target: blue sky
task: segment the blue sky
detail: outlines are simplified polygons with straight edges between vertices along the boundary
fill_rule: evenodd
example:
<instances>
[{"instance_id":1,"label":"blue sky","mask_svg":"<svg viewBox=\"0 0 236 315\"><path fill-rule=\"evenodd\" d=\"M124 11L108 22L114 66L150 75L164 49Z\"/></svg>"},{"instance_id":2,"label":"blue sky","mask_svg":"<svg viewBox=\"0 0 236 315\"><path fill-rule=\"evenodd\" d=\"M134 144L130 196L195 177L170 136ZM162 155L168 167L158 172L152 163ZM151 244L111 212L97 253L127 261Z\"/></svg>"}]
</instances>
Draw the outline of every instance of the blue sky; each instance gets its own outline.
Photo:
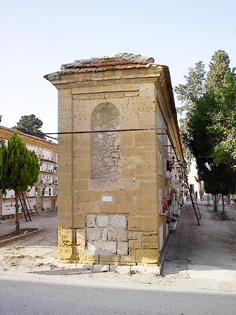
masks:
<instances>
[{"instance_id":1,"label":"blue sky","mask_svg":"<svg viewBox=\"0 0 236 315\"><path fill-rule=\"evenodd\" d=\"M141 0L111 1L105 0L90 0L84 1L76 0L58 1L50 0L0 0L0 63L1 71L0 80L2 125L8 127L14 126L21 116L34 114L44 122L42 132L57 132L57 90L42 76L60 69L61 64L73 62L75 60L110 55L116 52L124 52L138 54L155 58L155 63L169 66L173 87L180 83L184 83L183 76L187 74L189 67L193 67L195 63L201 60L206 64L206 68L214 52L220 49L228 52L231 62L230 67L236 67L236 0L200 0L196 1L182 0Z\"/></svg>"}]
</instances>

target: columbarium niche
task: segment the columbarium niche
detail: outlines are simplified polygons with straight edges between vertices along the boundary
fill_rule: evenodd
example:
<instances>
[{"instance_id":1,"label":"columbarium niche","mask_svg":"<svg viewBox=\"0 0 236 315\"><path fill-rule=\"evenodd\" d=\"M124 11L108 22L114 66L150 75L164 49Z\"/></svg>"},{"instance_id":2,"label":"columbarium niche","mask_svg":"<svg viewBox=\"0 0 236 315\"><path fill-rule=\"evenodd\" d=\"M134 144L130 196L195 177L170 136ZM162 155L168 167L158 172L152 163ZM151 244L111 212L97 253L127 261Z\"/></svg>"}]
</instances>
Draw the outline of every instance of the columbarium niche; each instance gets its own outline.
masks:
<instances>
[{"instance_id":1,"label":"columbarium niche","mask_svg":"<svg viewBox=\"0 0 236 315\"><path fill-rule=\"evenodd\" d=\"M92 134L92 179L107 179L120 177L121 172L120 159L120 132L107 132L107 130L120 130L119 117L119 112L115 105L108 103L102 103L95 108L92 114L92 130L97 131L101 131Z\"/></svg>"}]
</instances>

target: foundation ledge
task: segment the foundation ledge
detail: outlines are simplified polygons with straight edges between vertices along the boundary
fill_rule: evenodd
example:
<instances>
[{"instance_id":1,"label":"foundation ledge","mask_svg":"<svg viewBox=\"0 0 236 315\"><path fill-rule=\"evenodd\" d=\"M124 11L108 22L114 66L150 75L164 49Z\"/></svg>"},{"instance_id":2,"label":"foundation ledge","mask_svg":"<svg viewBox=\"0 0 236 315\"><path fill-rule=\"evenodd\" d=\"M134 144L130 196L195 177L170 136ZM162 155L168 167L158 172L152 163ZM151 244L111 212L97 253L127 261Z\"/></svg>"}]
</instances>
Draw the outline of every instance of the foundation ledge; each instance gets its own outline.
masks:
<instances>
[{"instance_id":1,"label":"foundation ledge","mask_svg":"<svg viewBox=\"0 0 236 315\"><path fill-rule=\"evenodd\" d=\"M159 275L161 274L161 270L160 266L139 266L135 265L135 266L120 265L116 265L94 264L89 264L67 263L58 263L60 262L56 263L57 267L62 269L77 270L77 271L82 273L86 271L90 271L91 273L102 272L114 272L122 274L136 273L145 274L152 274Z\"/></svg>"}]
</instances>

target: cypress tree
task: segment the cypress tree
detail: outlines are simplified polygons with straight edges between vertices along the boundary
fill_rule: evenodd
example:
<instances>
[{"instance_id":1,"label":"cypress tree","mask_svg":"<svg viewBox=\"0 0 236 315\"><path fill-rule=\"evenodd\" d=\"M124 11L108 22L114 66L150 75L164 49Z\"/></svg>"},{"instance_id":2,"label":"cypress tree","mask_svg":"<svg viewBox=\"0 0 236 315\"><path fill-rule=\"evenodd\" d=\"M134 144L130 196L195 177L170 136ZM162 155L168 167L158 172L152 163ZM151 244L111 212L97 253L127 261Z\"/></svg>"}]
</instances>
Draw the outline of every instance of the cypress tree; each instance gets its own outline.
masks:
<instances>
[{"instance_id":1,"label":"cypress tree","mask_svg":"<svg viewBox=\"0 0 236 315\"><path fill-rule=\"evenodd\" d=\"M205 88L207 92L216 90L221 88L225 83L225 77L227 73L230 73L230 66L229 68L230 60L228 55L225 51L221 50L217 50L212 57L211 61L209 64L210 71L207 73L207 77L205 83Z\"/></svg>"},{"instance_id":2,"label":"cypress tree","mask_svg":"<svg viewBox=\"0 0 236 315\"><path fill-rule=\"evenodd\" d=\"M32 186L37 181L39 173L39 168L38 159L35 152L28 150L25 145L21 138L17 134L16 130L9 140L7 147L4 143L0 148L0 188L2 189L3 193L7 190L13 189L15 192L15 198L16 220L16 233L19 234L20 227L18 214L19 210L19 203L18 205L19 194L27 190L28 186Z\"/></svg>"}]
</instances>

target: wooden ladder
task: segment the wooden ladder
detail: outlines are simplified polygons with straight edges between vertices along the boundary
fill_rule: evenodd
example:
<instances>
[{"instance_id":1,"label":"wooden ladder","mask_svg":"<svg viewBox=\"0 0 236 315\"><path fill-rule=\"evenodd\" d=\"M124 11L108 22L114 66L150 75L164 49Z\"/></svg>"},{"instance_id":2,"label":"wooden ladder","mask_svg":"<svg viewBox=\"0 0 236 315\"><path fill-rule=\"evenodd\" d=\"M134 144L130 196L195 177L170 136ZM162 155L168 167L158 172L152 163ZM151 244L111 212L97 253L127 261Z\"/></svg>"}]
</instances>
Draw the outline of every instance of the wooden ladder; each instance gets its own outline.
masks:
<instances>
[{"instance_id":1,"label":"wooden ladder","mask_svg":"<svg viewBox=\"0 0 236 315\"><path fill-rule=\"evenodd\" d=\"M193 192L190 188L188 185L188 187L189 191L192 204L193 208L195 212L196 217L199 227L200 225L201 214L200 212L196 197L195 196Z\"/></svg>"},{"instance_id":2,"label":"wooden ladder","mask_svg":"<svg viewBox=\"0 0 236 315\"><path fill-rule=\"evenodd\" d=\"M28 220L31 221L31 218L29 210L27 204L27 195L26 197L25 193L20 193L19 195L19 199L21 204L22 210L23 211L26 222L28 222Z\"/></svg>"}]
</instances>

